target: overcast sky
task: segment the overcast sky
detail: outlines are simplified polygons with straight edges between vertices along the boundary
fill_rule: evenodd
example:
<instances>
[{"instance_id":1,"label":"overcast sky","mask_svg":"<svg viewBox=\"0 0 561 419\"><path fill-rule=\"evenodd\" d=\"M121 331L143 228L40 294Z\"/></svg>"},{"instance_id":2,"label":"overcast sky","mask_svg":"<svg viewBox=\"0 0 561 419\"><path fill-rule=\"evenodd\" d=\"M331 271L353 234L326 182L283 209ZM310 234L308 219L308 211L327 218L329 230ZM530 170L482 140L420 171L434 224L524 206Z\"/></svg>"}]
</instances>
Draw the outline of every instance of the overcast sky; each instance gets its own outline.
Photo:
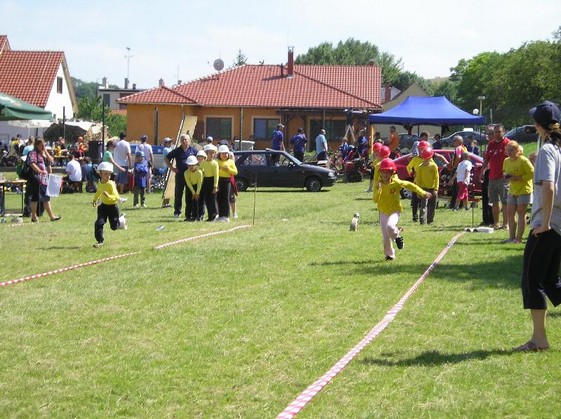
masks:
<instances>
[{"instance_id":1,"label":"overcast sky","mask_svg":"<svg viewBox=\"0 0 561 419\"><path fill-rule=\"evenodd\" d=\"M403 69L427 78L450 76L449 68L455 66L461 58L470 58L484 51L505 52L528 41L552 39L552 34L561 24L561 4L559 0L424 0L284 0L280 1L254 0L159 0L93 0L89 2L61 0L0 0L0 34L8 35L13 50L64 50L71 75L87 82L100 82L104 76L113 84L123 86L126 76L140 88L154 87L162 77L167 85L193 80L214 73L212 65L215 59L221 58L227 67L232 66L239 49L248 59L248 64L279 64L287 61L287 46L294 46L296 56L323 42L337 43L352 38L362 42L369 41L402 61Z\"/></svg>"}]
</instances>

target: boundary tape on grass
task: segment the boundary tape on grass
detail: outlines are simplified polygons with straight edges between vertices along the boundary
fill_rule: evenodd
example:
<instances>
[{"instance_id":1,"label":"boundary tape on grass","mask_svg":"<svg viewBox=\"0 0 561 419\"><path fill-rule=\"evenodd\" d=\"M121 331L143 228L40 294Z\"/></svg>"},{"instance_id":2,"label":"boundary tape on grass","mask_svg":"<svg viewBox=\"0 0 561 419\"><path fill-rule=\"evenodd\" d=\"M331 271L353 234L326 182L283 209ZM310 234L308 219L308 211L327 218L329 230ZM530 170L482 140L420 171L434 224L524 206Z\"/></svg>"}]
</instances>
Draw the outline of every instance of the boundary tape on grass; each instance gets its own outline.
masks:
<instances>
[{"instance_id":1,"label":"boundary tape on grass","mask_svg":"<svg viewBox=\"0 0 561 419\"><path fill-rule=\"evenodd\" d=\"M227 233L232 232L239 229L251 227L250 225L241 225L232 228L228 230L223 230L214 232L206 233L201 235L189 237L171 242L165 243L157 246L153 249L158 250L170 246L179 244L199 239Z\"/></svg>"},{"instance_id":2,"label":"boundary tape on grass","mask_svg":"<svg viewBox=\"0 0 561 419\"><path fill-rule=\"evenodd\" d=\"M91 261L79 264L74 265L67 267L32 275L16 279L3 282L0 282L0 287L12 285L52 275L69 271L77 269L84 267L102 263L126 257L138 254L139 252L134 252Z\"/></svg>"},{"instance_id":3,"label":"boundary tape on grass","mask_svg":"<svg viewBox=\"0 0 561 419\"><path fill-rule=\"evenodd\" d=\"M366 336L321 377L318 379L307 388L277 416L277 419L287 419L295 417L310 401L314 397L348 365L353 358L357 355L375 338L393 321L396 316L402 309L409 298L415 292L450 249L465 232L461 232L455 236L451 240L421 276L402 297L386 314L382 320L368 332Z\"/></svg>"}]
</instances>

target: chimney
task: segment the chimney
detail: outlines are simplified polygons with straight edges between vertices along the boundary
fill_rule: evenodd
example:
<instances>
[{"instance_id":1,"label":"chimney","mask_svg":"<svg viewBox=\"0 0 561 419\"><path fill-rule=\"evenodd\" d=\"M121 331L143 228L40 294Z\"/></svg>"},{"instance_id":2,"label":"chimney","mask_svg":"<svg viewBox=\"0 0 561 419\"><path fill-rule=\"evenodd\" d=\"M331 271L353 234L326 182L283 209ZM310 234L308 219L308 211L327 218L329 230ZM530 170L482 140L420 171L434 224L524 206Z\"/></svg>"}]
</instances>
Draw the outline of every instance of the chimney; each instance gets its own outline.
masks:
<instances>
[{"instance_id":1,"label":"chimney","mask_svg":"<svg viewBox=\"0 0 561 419\"><path fill-rule=\"evenodd\" d=\"M287 76L288 78L292 78L294 74L294 47L288 47L288 55L287 72Z\"/></svg>"},{"instance_id":2,"label":"chimney","mask_svg":"<svg viewBox=\"0 0 561 419\"><path fill-rule=\"evenodd\" d=\"M159 87L163 87L165 84L163 79L161 79L163 78L159 79Z\"/></svg>"},{"instance_id":3,"label":"chimney","mask_svg":"<svg viewBox=\"0 0 561 419\"><path fill-rule=\"evenodd\" d=\"M126 78L124 80L124 89L128 89L129 84L129 80L130 79Z\"/></svg>"},{"instance_id":4,"label":"chimney","mask_svg":"<svg viewBox=\"0 0 561 419\"><path fill-rule=\"evenodd\" d=\"M136 90L136 83L133 83L132 88L134 90Z\"/></svg>"},{"instance_id":5,"label":"chimney","mask_svg":"<svg viewBox=\"0 0 561 419\"><path fill-rule=\"evenodd\" d=\"M389 102L391 99L391 87L390 82L386 82L384 88L384 103Z\"/></svg>"},{"instance_id":6,"label":"chimney","mask_svg":"<svg viewBox=\"0 0 561 419\"><path fill-rule=\"evenodd\" d=\"M103 77L102 80L102 84L103 88L107 89L108 87L108 82L107 77Z\"/></svg>"}]
</instances>

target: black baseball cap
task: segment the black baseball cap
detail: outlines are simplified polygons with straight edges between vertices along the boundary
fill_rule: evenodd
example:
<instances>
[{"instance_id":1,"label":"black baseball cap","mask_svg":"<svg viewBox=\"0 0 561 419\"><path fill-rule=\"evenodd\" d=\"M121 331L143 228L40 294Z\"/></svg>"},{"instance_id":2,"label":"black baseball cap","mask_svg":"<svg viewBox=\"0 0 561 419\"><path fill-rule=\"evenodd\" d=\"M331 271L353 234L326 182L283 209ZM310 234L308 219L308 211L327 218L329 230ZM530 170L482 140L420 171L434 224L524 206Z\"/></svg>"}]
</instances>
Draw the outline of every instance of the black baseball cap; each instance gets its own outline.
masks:
<instances>
[{"instance_id":1,"label":"black baseball cap","mask_svg":"<svg viewBox=\"0 0 561 419\"><path fill-rule=\"evenodd\" d=\"M530 109L529 113L538 124L545 129L549 129L549 126L553 123L557 123L561 122L561 112L557 104L550 101L546 101L541 104L531 109Z\"/></svg>"}]
</instances>

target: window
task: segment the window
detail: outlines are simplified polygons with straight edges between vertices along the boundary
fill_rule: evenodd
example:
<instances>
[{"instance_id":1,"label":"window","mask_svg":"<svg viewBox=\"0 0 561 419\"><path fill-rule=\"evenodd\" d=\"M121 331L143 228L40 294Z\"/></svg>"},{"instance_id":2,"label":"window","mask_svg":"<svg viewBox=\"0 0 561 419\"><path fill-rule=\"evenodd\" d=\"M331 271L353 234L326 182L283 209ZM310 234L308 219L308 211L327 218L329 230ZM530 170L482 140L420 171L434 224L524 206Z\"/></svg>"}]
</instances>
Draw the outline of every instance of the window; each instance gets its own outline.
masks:
<instances>
[{"instance_id":1,"label":"window","mask_svg":"<svg viewBox=\"0 0 561 419\"><path fill-rule=\"evenodd\" d=\"M275 119L255 118L254 121L253 132L254 140L260 140L271 139L272 133L280 122L280 119Z\"/></svg>"},{"instance_id":2,"label":"window","mask_svg":"<svg viewBox=\"0 0 561 419\"><path fill-rule=\"evenodd\" d=\"M216 139L223 140L230 140L232 137L232 118L207 118L206 121L207 130L206 135L211 136Z\"/></svg>"},{"instance_id":3,"label":"window","mask_svg":"<svg viewBox=\"0 0 561 419\"><path fill-rule=\"evenodd\" d=\"M328 141L333 140L340 143L346 131L346 120L326 120L323 126L321 120L310 120L310 134L309 138L313 140L317 137L321 128L324 128L326 131L326 138ZM314 144L310 146L315 147L315 141L308 141Z\"/></svg>"},{"instance_id":4,"label":"window","mask_svg":"<svg viewBox=\"0 0 561 419\"><path fill-rule=\"evenodd\" d=\"M61 77L57 77L57 93L63 94L63 78Z\"/></svg>"},{"instance_id":5,"label":"window","mask_svg":"<svg viewBox=\"0 0 561 419\"><path fill-rule=\"evenodd\" d=\"M103 96L103 105L107 107L110 107L110 94L104 93Z\"/></svg>"}]
</instances>

